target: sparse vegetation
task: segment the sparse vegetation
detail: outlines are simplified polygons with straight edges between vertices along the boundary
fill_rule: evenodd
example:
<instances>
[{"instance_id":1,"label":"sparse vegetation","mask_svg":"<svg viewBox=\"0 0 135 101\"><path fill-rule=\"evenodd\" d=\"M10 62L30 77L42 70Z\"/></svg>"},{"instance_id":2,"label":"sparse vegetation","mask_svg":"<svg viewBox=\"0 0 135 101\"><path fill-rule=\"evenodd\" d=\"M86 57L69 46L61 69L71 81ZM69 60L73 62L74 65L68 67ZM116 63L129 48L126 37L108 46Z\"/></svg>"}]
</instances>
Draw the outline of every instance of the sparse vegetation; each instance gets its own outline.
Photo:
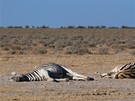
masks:
<instances>
[{"instance_id":1,"label":"sparse vegetation","mask_svg":"<svg viewBox=\"0 0 135 101\"><path fill-rule=\"evenodd\" d=\"M135 49L135 29L128 29L127 27L116 29L108 29L104 26L101 27L97 26L99 28L94 28L90 26L90 29L82 26L78 26L78 28L74 29L73 30L74 26L67 26L72 29L67 28L51 29L45 26L45 28L37 29L39 28L29 28L27 25L27 28L0 28L0 49L10 54L44 54L48 53L47 49L50 49L58 51L64 51L65 54L77 54L81 55L86 54L110 54L110 50L112 50L117 53L120 52L128 52L129 54L128 50L131 51ZM133 54L135 53L130 53Z\"/></svg>"}]
</instances>

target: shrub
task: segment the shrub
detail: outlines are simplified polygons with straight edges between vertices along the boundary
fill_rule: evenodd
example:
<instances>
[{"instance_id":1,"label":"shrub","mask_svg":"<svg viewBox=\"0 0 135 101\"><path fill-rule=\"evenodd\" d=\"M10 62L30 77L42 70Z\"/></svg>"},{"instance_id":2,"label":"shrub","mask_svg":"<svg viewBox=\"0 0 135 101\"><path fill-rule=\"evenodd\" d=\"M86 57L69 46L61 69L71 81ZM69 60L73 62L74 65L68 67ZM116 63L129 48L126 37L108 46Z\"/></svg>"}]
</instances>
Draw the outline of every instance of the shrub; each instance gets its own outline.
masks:
<instances>
[{"instance_id":1,"label":"shrub","mask_svg":"<svg viewBox=\"0 0 135 101\"><path fill-rule=\"evenodd\" d=\"M54 43L55 49L60 50L61 50L67 46L70 46L71 44L71 42L67 39L61 39L59 40L58 40Z\"/></svg>"},{"instance_id":2,"label":"shrub","mask_svg":"<svg viewBox=\"0 0 135 101\"><path fill-rule=\"evenodd\" d=\"M127 43L127 48L131 49L135 49L135 42L132 40Z\"/></svg>"},{"instance_id":3,"label":"shrub","mask_svg":"<svg viewBox=\"0 0 135 101\"><path fill-rule=\"evenodd\" d=\"M92 42L92 41L88 43L89 45L89 47L96 47L97 43L96 42Z\"/></svg>"},{"instance_id":4,"label":"shrub","mask_svg":"<svg viewBox=\"0 0 135 101\"><path fill-rule=\"evenodd\" d=\"M99 48L99 54L108 54L109 53L108 48Z\"/></svg>"},{"instance_id":5,"label":"shrub","mask_svg":"<svg viewBox=\"0 0 135 101\"><path fill-rule=\"evenodd\" d=\"M8 53L12 54L16 54L16 51L14 50L12 50Z\"/></svg>"},{"instance_id":6,"label":"shrub","mask_svg":"<svg viewBox=\"0 0 135 101\"><path fill-rule=\"evenodd\" d=\"M7 51L10 50L9 47L5 46L4 48L3 46L3 50Z\"/></svg>"},{"instance_id":7,"label":"shrub","mask_svg":"<svg viewBox=\"0 0 135 101\"><path fill-rule=\"evenodd\" d=\"M88 49L89 48L86 48L82 46L72 46L68 48L67 47L66 54L75 54L82 55L88 53L90 53Z\"/></svg>"},{"instance_id":8,"label":"shrub","mask_svg":"<svg viewBox=\"0 0 135 101\"><path fill-rule=\"evenodd\" d=\"M135 50L131 51L130 50L129 54L135 55Z\"/></svg>"},{"instance_id":9,"label":"shrub","mask_svg":"<svg viewBox=\"0 0 135 101\"><path fill-rule=\"evenodd\" d=\"M10 49L17 50L21 50L21 46L18 46L14 45L10 47L12 48Z\"/></svg>"},{"instance_id":10,"label":"shrub","mask_svg":"<svg viewBox=\"0 0 135 101\"><path fill-rule=\"evenodd\" d=\"M46 54L47 53L47 49L44 47L39 47L41 48L34 49L33 52L35 54Z\"/></svg>"},{"instance_id":11,"label":"shrub","mask_svg":"<svg viewBox=\"0 0 135 101\"><path fill-rule=\"evenodd\" d=\"M57 39L58 41L57 37L49 37L51 38L44 39L42 40L42 44L47 47L51 48L55 48L55 45L54 44Z\"/></svg>"},{"instance_id":12,"label":"shrub","mask_svg":"<svg viewBox=\"0 0 135 101\"><path fill-rule=\"evenodd\" d=\"M24 54L26 53L22 50L11 50L6 53L11 54L13 55L14 54Z\"/></svg>"}]
</instances>

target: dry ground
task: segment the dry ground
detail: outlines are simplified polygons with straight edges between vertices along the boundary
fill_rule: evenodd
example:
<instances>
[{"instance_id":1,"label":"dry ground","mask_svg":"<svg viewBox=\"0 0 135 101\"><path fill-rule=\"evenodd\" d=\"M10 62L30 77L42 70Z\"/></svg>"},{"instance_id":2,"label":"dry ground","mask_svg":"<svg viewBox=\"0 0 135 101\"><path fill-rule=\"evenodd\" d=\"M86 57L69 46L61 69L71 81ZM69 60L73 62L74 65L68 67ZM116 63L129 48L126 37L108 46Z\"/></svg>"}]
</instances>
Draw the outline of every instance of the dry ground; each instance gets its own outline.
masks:
<instances>
[{"instance_id":1,"label":"dry ground","mask_svg":"<svg viewBox=\"0 0 135 101\"><path fill-rule=\"evenodd\" d=\"M99 74L106 72L111 69L115 66L122 63L133 62L135 58L133 55L125 53L118 53L120 54L112 55L72 55L52 54L38 55L11 55L1 54L0 57L0 101L64 101L117 101L135 101L135 80L120 80L104 79L100 78ZM73 70L85 75L89 75L95 79L94 81L79 81L59 82L60 83L42 81L40 82L20 82L22 83L14 82L10 81L11 73L12 72L14 71L18 73L25 73L34 69L34 67L42 64L50 61L55 62L61 64L63 64L69 67Z\"/></svg>"}]
</instances>

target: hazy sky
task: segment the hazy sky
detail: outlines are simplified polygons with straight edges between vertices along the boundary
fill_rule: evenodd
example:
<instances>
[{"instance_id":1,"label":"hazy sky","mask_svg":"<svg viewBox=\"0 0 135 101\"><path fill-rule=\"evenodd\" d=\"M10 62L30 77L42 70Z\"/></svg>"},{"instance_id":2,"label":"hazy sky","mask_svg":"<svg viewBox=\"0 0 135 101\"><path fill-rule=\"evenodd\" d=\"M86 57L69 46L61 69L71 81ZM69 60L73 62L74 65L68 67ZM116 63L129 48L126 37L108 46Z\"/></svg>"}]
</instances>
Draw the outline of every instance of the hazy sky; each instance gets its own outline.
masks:
<instances>
[{"instance_id":1,"label":"hazy sky","mask_svg":"<svg viewBox=\"0 0 135 101\"><path fill-rule=\"evenodd\" d=\"M0 0L0 26L27 26L25 25L34 26L40 26L45 25L51 27L57 27L74 25L75 26L81 26L79 25L86 26L95 26L99 25L99 26L103 25L108 26L135 26L135 0Z\"/></svg>"}]
</instances>

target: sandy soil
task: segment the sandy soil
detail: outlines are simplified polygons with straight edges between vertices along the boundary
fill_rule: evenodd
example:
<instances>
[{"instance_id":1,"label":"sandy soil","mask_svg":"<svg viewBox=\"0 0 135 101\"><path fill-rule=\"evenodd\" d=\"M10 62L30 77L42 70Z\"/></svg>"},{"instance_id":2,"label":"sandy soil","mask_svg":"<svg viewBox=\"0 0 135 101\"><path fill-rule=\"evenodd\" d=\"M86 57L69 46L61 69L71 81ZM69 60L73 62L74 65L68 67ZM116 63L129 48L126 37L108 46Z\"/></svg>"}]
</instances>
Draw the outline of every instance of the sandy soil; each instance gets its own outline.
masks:
<instances>
[{"instance_id":1,"label":"sandy soil","mask_svg":"<svg viewBox=\"0 0 135 101\"><path fill-rule=\"evenodd\" d=\"M121 80L107 79L100 78L99 74L106 72L110 70L115 66L122 63L133 62L135 58L134 56L129 54L121 53L122 54L112 55L62 55L58 54L34 55L7 55L1 54L0 57L0 101L64 101L117 101L135 101L135 81L132 79L125 79ZM34 69L34 67L42 64L45 63L49 62L50 61L65 65L73 70L77 72L85 75L89 75L95 79L94 81L77 81L61 82L55 83L57 82L48 82L44 81L38 82L16 82L10 81L11 76L11 72L24 73L28 72Z\"/></svg>"}]
</instances>

